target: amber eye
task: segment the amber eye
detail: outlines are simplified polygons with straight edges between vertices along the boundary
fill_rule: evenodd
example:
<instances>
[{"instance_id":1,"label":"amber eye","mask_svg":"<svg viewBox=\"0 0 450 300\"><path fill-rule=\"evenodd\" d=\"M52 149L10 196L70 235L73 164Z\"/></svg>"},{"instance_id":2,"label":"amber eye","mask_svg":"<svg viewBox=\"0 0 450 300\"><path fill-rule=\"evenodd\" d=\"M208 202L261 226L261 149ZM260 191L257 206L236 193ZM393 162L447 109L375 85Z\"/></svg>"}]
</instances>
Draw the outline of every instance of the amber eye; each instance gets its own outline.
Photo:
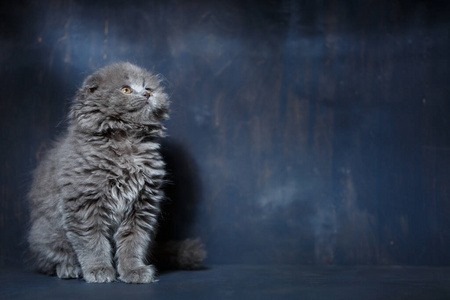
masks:
<instances>
[{"instance_id":1,"label":"amber eye","mask_svg":"<svg viewBox=\"0 0 450 300\"><path fill-rule=\"evenodd\" d=\"M146 89L150 94L151 96L152 94L152 89L150 88L146 88Z\"/></svg>"},{"instance_id":2,"label":"amber eye","mask_svg":"<svg viewBox=\"0 0 450 300\"><path fill-rule=\"evenodd\" d=\"M126 94L131 94L132 91L130 87L126 86L122 88L121 91Z\"/></svg>"}]
</instances>

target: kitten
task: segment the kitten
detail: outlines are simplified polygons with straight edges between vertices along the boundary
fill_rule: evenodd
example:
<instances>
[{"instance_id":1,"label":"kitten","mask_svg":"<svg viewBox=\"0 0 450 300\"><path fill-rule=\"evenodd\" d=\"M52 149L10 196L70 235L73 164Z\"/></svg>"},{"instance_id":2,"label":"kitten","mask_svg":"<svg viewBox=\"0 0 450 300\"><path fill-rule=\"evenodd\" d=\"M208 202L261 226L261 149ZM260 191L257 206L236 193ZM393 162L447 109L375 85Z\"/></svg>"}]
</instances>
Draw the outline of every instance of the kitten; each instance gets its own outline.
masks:
<instances>
[{"instance_id":1,"label":"kitten","mask_svg":"<svg viewBox=\"0 0 450 300\"><path fill-rule=\"evenodd\" d=\"M147 283L155 281L155 268L147 262L148 253L153 244L161 202L165 198L162 189L165 173L163 160L159 152L158 138L164 137L164 126L159 122L168 118L169 100L159 77L129 63L119 63L101 69L86 78L71 107L67 132L46 155L34 173L34 180L29 195L30 201L31 227L28 238L31 253L38 271L49 274L56 274L60 278L83 278L88 282L110 282L116 279L129 283ZM172 255L161 259L166 262L171 261L173 266L190 269L199 267L206 254L199 240L188 240L159 247L155 253Z\"/></svg>"}]
</instances>

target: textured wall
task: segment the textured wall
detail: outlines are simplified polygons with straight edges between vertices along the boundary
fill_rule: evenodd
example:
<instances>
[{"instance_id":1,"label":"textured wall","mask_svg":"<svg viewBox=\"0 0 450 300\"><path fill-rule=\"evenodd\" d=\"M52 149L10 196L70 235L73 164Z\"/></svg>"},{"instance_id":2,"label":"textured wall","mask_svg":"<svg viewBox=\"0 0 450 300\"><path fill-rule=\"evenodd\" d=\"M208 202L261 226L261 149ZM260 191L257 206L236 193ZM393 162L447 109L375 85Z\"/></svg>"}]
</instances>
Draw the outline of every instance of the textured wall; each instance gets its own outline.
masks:
<instances>
[{"instance_id":1,"label":"textured wall","mask_svg":"<svg viewBox=\"0 0 450 300\"><path fill-rule=\"evenodd\" d=\"M429 264L450 265L450 94L449 41L450 17L449 4L420 1L241 1L73 1L51 0L47 1L12 1L0 4L1 127L0 146L0 265L20 262L27 219L26 191L30 183L30 173L39 159L39 155L64 128L68 103L84 77L97 68L112 62L126 60L163 74L169 81L173 101L172 118L167 124L170 137L164 141L164 153L168 161L173 183L168 188L172 201L168 206L162 233L177 237L200 236L205 240L209 253L209 263Z\"/></svg>"}]
</instances>

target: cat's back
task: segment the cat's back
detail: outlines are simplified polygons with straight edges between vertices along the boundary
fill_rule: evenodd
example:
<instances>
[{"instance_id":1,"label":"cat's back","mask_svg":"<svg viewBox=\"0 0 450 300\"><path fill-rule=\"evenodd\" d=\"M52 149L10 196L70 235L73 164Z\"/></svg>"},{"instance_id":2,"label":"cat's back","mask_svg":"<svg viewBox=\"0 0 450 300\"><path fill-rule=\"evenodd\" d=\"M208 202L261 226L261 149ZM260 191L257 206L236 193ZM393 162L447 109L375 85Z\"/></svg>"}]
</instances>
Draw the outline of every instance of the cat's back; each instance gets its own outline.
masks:
<instances>
[{"instance_id":1,"label":"cat's back","mask_svg":"<svg viewBox=\"0 0 450 300\"><path fill-rule=\"evenodd\" d=\"M33 174L33 181L28 196L30 202L31 214L32 218L47 214L50 211L60 209L59 204L66 199L83 192L86 188L88 183L91 187L98 184L99 178L107 176L93 176L104 170L113 169L112 165L113 157L108 156L107 145L98 141L90 142L89 136L77 134L69 128L65 135L61 136L43 156Z\"/></svg>"},{"instance_id":2,"label":"cat's back","mask_svg":"<svg viewBox=\"0 0 450 300\"><path fill-rule=\"evenodd\" d=\"M67 136L64 136L53 143L52 147L42 155L42 157L33 173L33 181L28 196L30 203L31 215L32 217L42 215L43 213L56 208L57 206L57 200L60 189L58 185L58 178L61 172L61 167L63 154L69 149L67 141Z\"/></svg>"}]
</instances>

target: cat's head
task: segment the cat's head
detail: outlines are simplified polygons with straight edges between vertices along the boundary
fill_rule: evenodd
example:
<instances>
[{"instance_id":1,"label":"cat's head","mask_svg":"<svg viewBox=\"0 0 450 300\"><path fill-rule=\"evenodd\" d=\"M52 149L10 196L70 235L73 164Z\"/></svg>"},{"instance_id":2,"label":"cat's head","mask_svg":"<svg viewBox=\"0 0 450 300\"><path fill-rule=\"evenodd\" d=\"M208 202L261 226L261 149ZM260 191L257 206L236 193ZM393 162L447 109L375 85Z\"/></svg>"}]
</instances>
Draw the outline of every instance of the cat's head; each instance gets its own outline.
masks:
<instances>
[{"instance_id":1,"label":"cat's head","mask_svg":"<svg viewBox=\"0 0 450 300\"><path fill-rule=\"evenodd\" d=\"M169 103L169 98L163 89L161 77L151 73L130 63L118 63L102 68L86 78L75 99L70 116L72 124L80 127L88 131L92 131L96 132L111 129L131 129L158 125L161 120L168 119Z\"/></svg>"}]
</instances>

